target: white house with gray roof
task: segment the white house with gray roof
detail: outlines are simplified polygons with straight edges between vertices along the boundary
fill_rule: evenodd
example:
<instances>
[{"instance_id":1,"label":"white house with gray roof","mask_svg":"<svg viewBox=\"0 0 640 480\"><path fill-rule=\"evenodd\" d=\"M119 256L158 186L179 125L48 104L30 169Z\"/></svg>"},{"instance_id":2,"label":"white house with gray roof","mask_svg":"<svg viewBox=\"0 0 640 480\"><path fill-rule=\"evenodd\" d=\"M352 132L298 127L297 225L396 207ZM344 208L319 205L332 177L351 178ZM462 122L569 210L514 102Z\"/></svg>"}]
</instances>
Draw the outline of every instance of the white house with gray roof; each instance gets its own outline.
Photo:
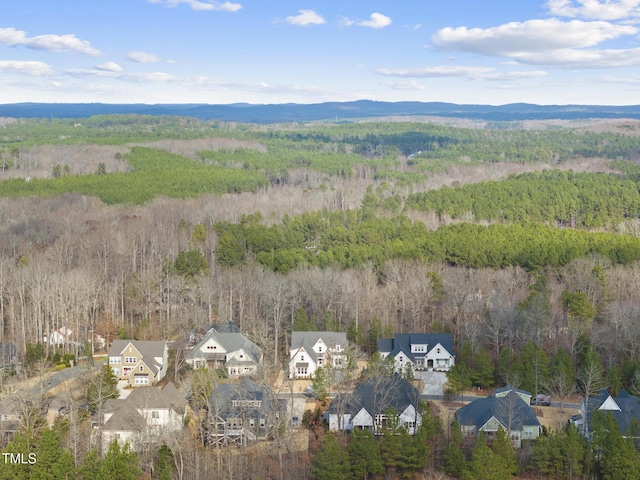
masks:
<instances>
[{"instance_id":1,"label":"white house with gray roof","mask_svg":"<svg viewBox=\"0 0 640 480\"><path fill-rule=\"evenodd\" d=\"M347 344L346 333L340 332L292 331L290 352L289 375L290 378L308 378L312 377L318 367L323 367L341 368L347 366L347 355L346 350Z\"/></svg>"},{"instance_id":2,"label":"white house with gray roof","mask_svg":"<svg viewBox=\"0 0 640 480\"><path fill-rule=\"evenodd\" d=\"M239 376L255 374L263 361L263 350L241 333L233 332L220 332L212 331L207 335L190 350L186 356L186 363L195 369L203 367L208 368L224 368L230 376Z\"/></svg>"},{"instance_id":3,"label":"white house with gray roof","mask_svg":"<svg viewBox=\"0 0 640 480\"><path fill-rule=\"evenodd\" d=\"M378 351L381 357L394 360L396 373L404 373L409 367L414 371L448 371L455 363L455 355L453 351L451 334L402 333L401 333L389 339L379 339L378 344Z\"/></svg>"},{"instance_id":4,"label":"white house with gray roof","mask_svg":"<svg viewBox=\"0 0 640 480\"><path fill-rule=\"evenodd\" d=\"M420 405L420 393L413 385L396 374L391 377L378 376L367 380L355 388L353 392L338 394L331 403L328 410L329 414L329 430L343 430L366 429L377 435L383 433L387 424L389 411L393 412L396 416L397 426L406 428L408 433L413 435L422 422L422 411Z\"/></svg>"}]
</instances>

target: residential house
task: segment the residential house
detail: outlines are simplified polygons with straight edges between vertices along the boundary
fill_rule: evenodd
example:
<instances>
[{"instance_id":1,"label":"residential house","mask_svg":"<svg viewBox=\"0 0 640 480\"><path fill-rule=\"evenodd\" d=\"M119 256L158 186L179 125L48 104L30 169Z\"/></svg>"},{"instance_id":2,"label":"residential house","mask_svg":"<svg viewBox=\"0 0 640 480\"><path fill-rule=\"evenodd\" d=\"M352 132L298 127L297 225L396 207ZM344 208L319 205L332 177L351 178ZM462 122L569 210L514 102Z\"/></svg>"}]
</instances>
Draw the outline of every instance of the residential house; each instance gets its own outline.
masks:
<instances>
[{"instance_id":1,"label":"residential house","mask_svg":"<svg viewBox=\"0 0 640 480\"><path fill-rule=\"evenodd\" d=\"M381 434L387 425L389 412L393 412L397 417L397 427L407 427L409 434L414 434L417 427L421 426L422 418L422 413L420 409L420 393L413 385L396 374L392 377L381 376L372 378L357 386L353 392L338 395L334 398L329 407L329 430L341 430L366 429L375 434Z\"/></svg>"},{"instance_id":2,"label":"residential house","mask_svg":"<svg viewBox=\"0 0 640 480\"><path fill-rule=\"evenodd\" d=\"M115 438L122 447L127 442L135 449L139 448L140 442L153 442L163 435L169 435L182 430L185 418L187 401L171 382L163 387L141 387L133 390L126 399L110 399L105 402L102 411L102 445L105 449Z\"/></svg>"},{"instance_id":3,"label":"residential house","mask_svg":"<svg viewBox=\"0 0 640 480\"><path fill-rule=\"evenodd\" d=\"M209 405L209 426L207 437L209 445L224 445L229 444L246 445L248 441L266 439L278 423L285 418L286 410L286 401L276 399L269 387L244 378L233 384L219 384L211 394Z\"/></svg>"},{"instance_id":4,"label":"residential house","mask_svg":"<svg viewBox=\"0 0 640 480\"><path fill-rule=\"evenodd\" d=\"M318 367L326 367L339 368L346 367L347 363L347 355L346 348L347 344L346 333L340 332L292 331L290 352L289 375L290 378L309 378L313 376Z\"/></svg>"},{"instance_id":5,"label":"residential house","mask_svg":"<svg viewBox=\"0 0 640 480\"><path fill-rule=\"evenodd\" d=\"M396 334L390 339L379 339L378 344L378 351L381 357L393 359L395 364L395 370L400 373L405 373L408 367L414 371L448 371L455 363L455 356L453 352L451 334L431 334L403 333Z\"/></svg>"},{"instance_id":6,"label":"residential house","mask_svg":"<svg viewBox=\"0 0 640 480\"><path fill-rule=\"evenodd\" d=\"M51 346L61 347L65 345L77 345L78 341L74 342L74 331L70 328L66 326L61 326L60 328L43 337L43 343L47 345L53 345ZM75 336L76 341L78 336Z\"/></svg>"},{"instance_id":7,"label":"residential house","mask_svg":"<svg viewBox=\"0 0 640 480\"><path fill-rule=\"evenodd\" d=\"M251 341L244 335L238 332L221 332L211 331L186 354L186 363L193 368L224 368L230 376L238 376L255 374L262 363L263 355L261 348Z\"/></svg>"},{"instance_id":8,"label":"residential house","mask_svg":"<svg viewBox=\"0 0 640 480\"><path fill-rule=\"evenodd\" d=\"M14 440L15 435L19 430L22 419L22 415L18 408L16 403L10 396L6 396L4 399L0 400L0 448L2 448L8 443Z\"/></svg>"},{"instance_id":9,"label":"residential house","mask_svg":"<svg viewBox=\"0 0 640 480\"><path fill-rule=\"evenodd\" d=\"M152 434L158 435L182 430L185 420L187 400L177 389L173 383L169 383L162 388L156 387L145 387L134 389L125 400L134 406L144 419Z\"/></svg>"},{"instance_id":10,"label":"residential house","mask_svg":"<svg viewBox=\"0 0 640 480\"><path fill-rule=\"evenodd\" d=\"M144 418L133 405L125 399L108 399L102 407L102 426L100 430L94 430L94 434L101 431L101 436L99 440L103 452L107 451L111 443L116 440L121 447L128 443L133 450L137 450L148 441L147 434L147 425Z\"/></svg>"},{"instance_id":11,"label":"residential house","mask_svg":"<svg viewBox=\"0 0 640 480\"><path fill-rule=\"evenodd\" d=\"M523 440L535 440L540 435L541 425L531 407L514 389L510 389L505 395L502 391L498 395L492 394L485 398L475 400L456 411L455 418L460 425L464 437L469 441L474 440L480 431L484 432L489 442L493 439L500 428L504 429L507 433L515 447L520 448Z\"/></svg>"},{"instance_id":12,"label":"residential house","mask_svg":"<svg viewBox=\"0 0 640 480\"><path fill-rule=\"evenodd\" d=\"M593 414L598 411L607 412L611 412L618 424L623 435L629 434L633 423L640 428L640 398L629 394L623 388L615 398L610 395L607 390L602 389L597 395L588 399L587 403L583 397L580 410L580 414L572 418L572 422L587 438L592 432L591 423ZM585 424L585 418L588 420Z\"/></svg>"},{"instance_id":13,"label":"residential house","mask_svg":"<svg viewBox=\"0 0 640 480\"><path fill-rule=\"evenodd\" d=\"M119 380L126 380L130 386L146 386L155 384L165 376L168 365L168 355L167 342L161 341L114 340L108 351L109 363L114 373Z\"/></svg>"}]
</instances>

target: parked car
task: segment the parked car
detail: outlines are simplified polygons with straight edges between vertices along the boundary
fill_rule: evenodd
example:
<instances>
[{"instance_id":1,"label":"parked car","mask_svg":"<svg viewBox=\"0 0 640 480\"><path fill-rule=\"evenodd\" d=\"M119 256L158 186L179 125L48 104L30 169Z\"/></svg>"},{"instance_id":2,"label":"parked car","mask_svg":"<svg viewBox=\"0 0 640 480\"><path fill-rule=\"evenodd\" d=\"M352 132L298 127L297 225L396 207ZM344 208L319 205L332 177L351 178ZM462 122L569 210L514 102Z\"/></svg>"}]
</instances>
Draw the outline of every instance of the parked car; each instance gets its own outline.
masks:
<instances>
[{"instance_id":1,"label":"parked car","mask_svg":"<svg viewBox=\"0 0 640 480\"><path fill-rule=\"evenodd\" d=\"M531 405L544 406L550 406L551 404L551 399L550 395L543 394L539 394L537 395L531 399Z\"/></svg>"}]
</instances>

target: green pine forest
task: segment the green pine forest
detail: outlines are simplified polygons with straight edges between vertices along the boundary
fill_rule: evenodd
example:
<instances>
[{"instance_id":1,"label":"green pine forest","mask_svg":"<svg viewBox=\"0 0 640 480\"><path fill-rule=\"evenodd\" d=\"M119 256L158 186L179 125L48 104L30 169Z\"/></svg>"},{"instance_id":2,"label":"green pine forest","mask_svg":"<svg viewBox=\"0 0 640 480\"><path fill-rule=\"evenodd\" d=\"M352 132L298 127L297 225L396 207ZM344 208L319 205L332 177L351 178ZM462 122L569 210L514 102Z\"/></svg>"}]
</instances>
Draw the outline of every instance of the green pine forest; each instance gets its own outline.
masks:
<instances>
[{"instance_id":1,"label":"green pine forest","mask_svg":"<svg viewBox=\"0 0 640 480\"><path fill-rule=\"evenodd\" d=\"M571 403L604 389L640 395L640 126L637 122L495 122L469 128L464 122L363 120L257 125L168 116L104 115L76 119L2 119L0 134L0 342L14 343L25 369L6 369L0 387L39 375L47 369L65 369L63 359L83 357L85 347L75 344L45 350L43 336L67 323L78 330L91 328L107 339L180 340L186 331L233 320L264 351L267 374L275 376L288 360L291 330L344 330L359 360L375 360L378 339L405 332L452 333L457 364L448 377L448 400L472 388L486 392L509 383ZM189 434L159 451L134 452L113 447L101 455L89 446L90 430L88 418L66 419L51 430L34 424L1 451L15 452L26 445L39 454L37 469L22 465L0 470L1 478L108 478L113 465L121 465L124 478L210 478L249 478L263 467L267 478L507 478L640 478L640 449L605 416L596 417L591 444L571 428L545 428L541 439L516 452L501 435L489 446L479 436L474 443L462 437L432 402L422 407L430 414L415 437L402 432L377 440L367 435L333 435L323 431L316 412L303 422L311 440L308 451L287 450L226 454L210 451ZM191 374L175 353L171 378L185 389L193 388ZM361 379L354 374L339 389ZM283 441L277 430L273 442Z\"/></svg>"}]
</instances>

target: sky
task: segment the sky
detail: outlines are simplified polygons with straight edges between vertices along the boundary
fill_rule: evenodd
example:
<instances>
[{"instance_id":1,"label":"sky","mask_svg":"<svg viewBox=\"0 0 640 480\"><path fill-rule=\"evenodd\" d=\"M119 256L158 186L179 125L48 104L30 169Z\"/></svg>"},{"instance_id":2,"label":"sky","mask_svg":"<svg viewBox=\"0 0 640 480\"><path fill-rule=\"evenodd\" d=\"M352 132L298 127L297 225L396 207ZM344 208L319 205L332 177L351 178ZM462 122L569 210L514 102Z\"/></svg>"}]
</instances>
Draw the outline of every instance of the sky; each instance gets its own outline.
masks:
<instances>
[{"instance_id":1,"label":"sky","mask_svg":"<svg viewBox=\"0 0 640 480\"><path fill-rule=\"evenodd\" d=\"M499 105L521 102L543 104L640 105L640 0L143 0L0 0L0 103L36 102L167 103L228 104L242 102L257 104L306 103L359 100L444 102Z\"/></svg>"}]
</instances>

